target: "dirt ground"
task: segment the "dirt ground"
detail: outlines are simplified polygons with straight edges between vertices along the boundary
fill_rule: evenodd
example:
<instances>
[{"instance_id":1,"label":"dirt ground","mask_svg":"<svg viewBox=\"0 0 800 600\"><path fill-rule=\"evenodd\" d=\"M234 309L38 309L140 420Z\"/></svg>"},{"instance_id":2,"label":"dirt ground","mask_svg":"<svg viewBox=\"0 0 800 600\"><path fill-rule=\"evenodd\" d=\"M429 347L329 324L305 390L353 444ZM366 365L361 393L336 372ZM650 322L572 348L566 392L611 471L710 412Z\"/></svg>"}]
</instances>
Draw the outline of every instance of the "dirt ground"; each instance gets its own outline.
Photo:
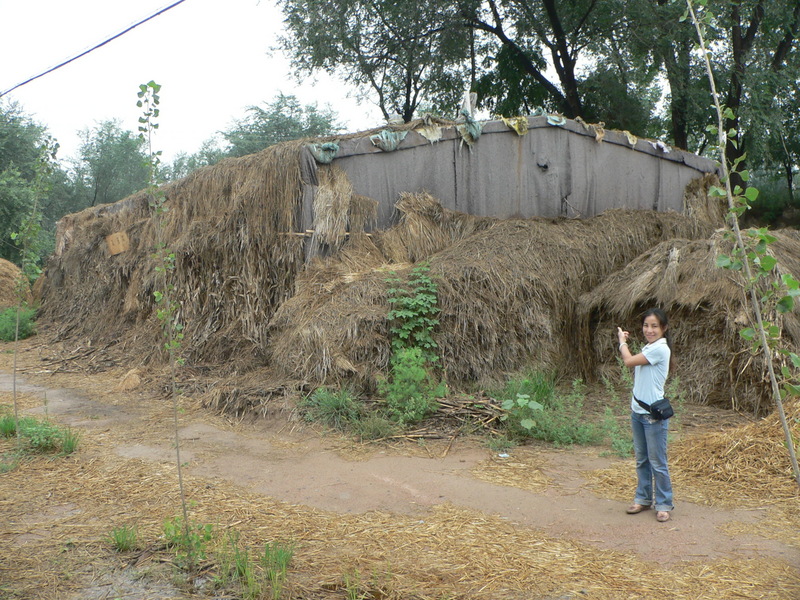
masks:
<instances>
[{"instance_id":1,"label":"dirt ground","mask_svg":"<svg viewBox=\"0 0 800 600\"><path fill-rule=\"evenodd\" d=\"M760 535L759 523L771 517L772 505L739 507L685 501L678 486L672 521L657 524L653 510L632 517L623 511L630 498L597 489L591 474L629 465L631 495L635 482L632 461L608 456L605 448L556 449L538 444L502 453L490 451L481 438L471 436L420 443L360 445L301 423L289 405L277 408L268 419L237 421L205 411L187 398L179 415L181 461L196 518L228 530L234 528L256 544L280 538L298 543L285 597L512 598L550 599L585 598L749 598L800 599L800 549L792 537ZM16 385L18 399L26 414L45 415L82 433L79 451L69 458L36 458L0 476L0 598L231 598L197 584L193 589L169 574L169 562L158 549L159 529L165 518L178 513L171 403L153 389L118 390L126 369L115 367L93 374L41 362L34 343L21 348ZM738 424L745 417L701 407L687 407L680 435ZM124 556L113 553L106 538L112 527L134 522L143 540L141 551ZM13 368L9 344L0 346L0 404L10 406ZM357 594L346 583L346 573L358 573L363 581Z\"/></svg>"}]
</instances>

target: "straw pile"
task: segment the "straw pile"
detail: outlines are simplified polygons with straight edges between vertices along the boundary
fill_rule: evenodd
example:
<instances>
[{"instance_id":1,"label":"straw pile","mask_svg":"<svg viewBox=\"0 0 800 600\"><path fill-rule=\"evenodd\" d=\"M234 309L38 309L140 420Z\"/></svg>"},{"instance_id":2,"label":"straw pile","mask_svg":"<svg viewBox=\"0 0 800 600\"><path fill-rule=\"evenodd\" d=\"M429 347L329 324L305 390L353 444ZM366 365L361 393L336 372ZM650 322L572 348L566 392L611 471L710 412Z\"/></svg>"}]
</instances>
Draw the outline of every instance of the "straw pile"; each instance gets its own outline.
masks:
<instances>
[{"instance_id":1,"label":"straw pile","mask_svg":"<svg viewBox=\"0 0 800 600\"><path fill-rule=\"evenodd\" d=\"M157 218L144 192L112 205L93 208L61 220L56 251L42 286L42 322L50 324L57 340L88 339L96 346L117 344L116 352L144 363L163 361L160 326L155 312L154 291L172 288L185 336L181 349L189 364L212 367L217 377L263 370L268 379L254 384L252 394L266 398L287 389L345 382L370 390L389 364L388 279L393 273L403 279L418 262L428 260L439 287L440 323L437 333L443 376L451 383L491 383L522 367L539 366L594 380L614 360L613 331L618 323L635 332L635 317L645 306L658 302L674 314L682 379L690 384L693 399L761 411L769 409L761 366L745 352L736 332L747 322L740 286L713 263L720 236L710 237L725 212L706 192L713 177L700 178L686 189L685 214L614 210L588 220L497 219L472 216L445 209L430 194L404 194L397 203L397 225L385 231L373 231L377 203L354 193L345 173L333 166L304 167L301 151L307 140L298 140L200 170L164 188L169 212ZM210 404L223 409L231 398L239 410L260 405L240 389L220 386ZM800 246L786 233L774 247L784 269L798 273ZM175 268L163 280L151 252L160 239L175 253ZM130 241L127 251L114 255L107 245L108 235L124 233ZM796 321L784 319L788 341L798 339ZM314 228L305 232L303 225L313 207Z\"/></svg>"},{"instance_id":2,"label":"straw pile","mask_svg":"<svg viewBox=\"0 0 800 600\"><path fill-rule=\"evenodd\" d=\"M152 360L160 357L150 349L159 347L159 327L154 314L153 292L174 286L174 299L181 306L178 317L185 325L187 358L194 361L220 363L237 353L244 354L265 347L264 327L275 308L291 295L297 271L302 267L304 238L284 235L297 229L296 205L301 192L298 157L302 142L277 145L252 156L224 161L165 187L168 211L157 224L146 193L140 193L113 205L89 209L62 220L57 250L46 271L48 283L43 290L43 318L56 324L59 339L80 335L96 340L121 340L131 350L149 348L142 355ZM169 283L160 279L152 253L158 237L175 253L175 269L169 273ZM131 243L127 251L112 256L104 239L116 232L125 232Z\"/></svg>"},{"instance_id":3,"label":"straw pile","mask_svg":"<svg viewBox=\"0 0 800 600\"><path fill-rule=\"evenodd\" d=\"M14 264L4 259L0 259L0 310L14 306L16 306L19 302L18 286L22 278L21 270ZM24 287L24 297L27 302L31 301L31 293L26 284Z\"/></svg>"},{"instance_id":4,"label":"straw pile","mask_svg":"<svg viewBox=\"0 0 800 600\"><path fill-rule=\"evenodd\" d=\"M647 251L580 298L576 326L583 338L592 342L578 347L579 360L584 376L589 378L618 369L616 347L616 327L621 326L639 339L640 313L652 306L659 306L668 312L678 368L671 375L679 377L690 401L701 403L709 403L762 414L774 407L762 354L751 354L747 342L740 337L739 330L752 325L741 274L716 267L717 255L731 253L731 243L724 239L724 232L720 231L705 240L674 239L666 241ZM796 232L773 232L777 239L770 250L778 260L777 278L783 272L800 274L800 236ZM763 318L782 327L784 344L796 352L800 342L799 311L783 315L768 311Z\"/></svg>"},{"instance_id":5,"label":"straw pile","mask_svg":"<svg viewBox=\"0 0 800 600\"><path fill-rule=\"evenodd\" d=\"M441 310L437 339L444 372L451 383L489 381L531 363L562 369L572 367L571 348L576 342L572 328L578 296L663 239L705 237L712 232L712 225L679 214L616 210L588 220L502 220L478 218L446 210L427 194L405 195L398 205L404 217L396 227L370 238L361 237L346 244L339 256L311 265L298 280L297 293L279 308L270 326L272 340L272 363L287 376L320 384L347 379L371 388L373 378L387 367L390 349L386 279L393 273L405 277L414 262L428 260L438 285L438 300Z\"/></svg>"}]
</instances>

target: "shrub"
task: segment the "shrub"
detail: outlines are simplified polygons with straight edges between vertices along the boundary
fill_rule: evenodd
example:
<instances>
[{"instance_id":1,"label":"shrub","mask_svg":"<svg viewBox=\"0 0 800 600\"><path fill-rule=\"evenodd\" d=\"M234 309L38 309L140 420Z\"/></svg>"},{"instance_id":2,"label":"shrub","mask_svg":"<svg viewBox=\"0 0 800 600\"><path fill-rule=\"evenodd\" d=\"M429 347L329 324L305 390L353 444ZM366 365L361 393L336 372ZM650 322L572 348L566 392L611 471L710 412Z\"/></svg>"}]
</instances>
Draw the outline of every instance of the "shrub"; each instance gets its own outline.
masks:
<instances>
[{"instance_id":1,"label":"shrub","mask_svg":"<svg viewBox=\"0 0 800 600\"><path fill-rule=\"evenodd\" d=\"M13 341L16 339L17 323L17 308L12 307L0 312L0 340L5 341ZM36 311L32 308L28 307L23 307L19 309L19 339L24 339L35 334L35 324L34 320Z\"/></svg>"},{"instance_id":2,"label":"shrub","mask_svg":"<svg viewBox=\"0 0 800 600\"><path fill-rule=\"evenodd\" d=\"M426 360L422 348L403 348L397 350L392 357L390 379L379 382L378 388L379 392L386 400L388 413L390 418L402 425L413 424L420 421L438 408L438 404L435 399L442 396L445 392L443 384L436 384L426 368Z\"/></svg>"}]
</instances>

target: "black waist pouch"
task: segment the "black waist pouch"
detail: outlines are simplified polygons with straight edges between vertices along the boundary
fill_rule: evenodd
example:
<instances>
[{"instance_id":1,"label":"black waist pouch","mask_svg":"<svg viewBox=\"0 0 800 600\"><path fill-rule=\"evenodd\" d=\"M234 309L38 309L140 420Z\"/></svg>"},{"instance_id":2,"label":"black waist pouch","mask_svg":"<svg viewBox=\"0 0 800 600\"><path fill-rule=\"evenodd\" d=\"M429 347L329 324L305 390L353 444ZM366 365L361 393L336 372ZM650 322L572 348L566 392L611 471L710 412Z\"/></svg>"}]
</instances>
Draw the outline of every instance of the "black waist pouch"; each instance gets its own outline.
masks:
<instances>
[{"instance_id":1,"label":"black waist pouch","mask_svg":"<svg viewBox=\"0 0 800 600\"><path fill-rule=\"evenodd\" d=\"M668 419L674 415L674 411L668 399L666 398L659 400L650 405L643 402L634 397L634 400L652 416L655 420L663 420Z\"/></svg>"}]
</instances>

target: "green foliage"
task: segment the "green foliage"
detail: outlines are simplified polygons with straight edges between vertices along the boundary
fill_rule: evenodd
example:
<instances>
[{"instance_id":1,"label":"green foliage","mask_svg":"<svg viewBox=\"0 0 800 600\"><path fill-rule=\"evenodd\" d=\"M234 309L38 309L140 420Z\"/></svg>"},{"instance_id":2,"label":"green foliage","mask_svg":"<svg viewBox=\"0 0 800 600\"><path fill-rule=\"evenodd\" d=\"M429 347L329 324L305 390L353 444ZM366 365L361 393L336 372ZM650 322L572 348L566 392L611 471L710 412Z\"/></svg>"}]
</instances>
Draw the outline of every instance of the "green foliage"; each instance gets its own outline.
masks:
<instances>
[{"instance_id":1,"label":"green foliage","mask_svg":"<svg viewBox=\"0 0 800 600\"><path fill-rule=\"evenodd\" d=\"M587 418L584 409L585 389L580 379L573 382L571 391L566 394L557 393L553 377L540 372L534 372L523 377L509 380L506 385L497 395L506 414L501 418L506 426L509 437L519 440L529 438L549 442L559 446L596 444L602 441L603 435L602 429L592 418Z\"/></svg>"},{"instance_id":2,"label":"green foliage","mask_svg":"<svg viewBox=\"0 0 800 600\"><path fill-rule=\"evenodd\" d=\"M436 381L431 371L432 366L439 360L433 335L434 328L439 322L437 317L439 313L437 294L438 286L429 273L430 267L428 263L421 263L412 269L407 281L402 281L394 272L387 282L391 286L387 291L392 308L387 315L391 327L393 353L390 363L390 373L388 378L379 382L378 392L386 399L389 418L401 425L415 424L437 409L436 398L446 394L446 385Z\"/></svg>"},{"instance_id":3,"label":"green foliage","mask_svg":"<svg viewBox=\"0 0 800 600\"><path fill-rule=\"evenodd\" d=\"M514 398L508 398L503 401L501 407L507 412L501 417L501 421L507 421L507 426L512 436L519 437L524 437L533 436L533 431L536 426L536 419L537 413L543 410L543 405L532 399L529 394L517 393Z\"/></svg>"},{"instance_id":4,"label":"green foliage","mask_svg":"<svg viewBox=\"0 0 800 600\"><path fill-rule=\"evenodd\" d=\"M108 540L116 552L127 552L137 549L137 544L138 532L136 526L122 525L122 526L114 528L109 535Z\"/></svg>"},{"instance_id":5,"label":"green foliage","mask_svg":"<svg viewBox=\"0 0 800 600\"><path fill-rule=\"evenodd\" d=\"M617 416L612 408L607 406L604 410L604 414L602 424L606 435L610 443L613 453L622 458L631 456L635 450L630 432L630 428L624 428L620 427Z\"/></svg>"},{"instance_id":6,"label":"green foliage","mask_svg":"<svg viewBox=\"0 0 800 600\"><path fill-rule=\"evenodd\" d=\"M444 385L435 382L426 367L426 361L421 348L403 348L396 351L392 357L390 378L379 382L379 392L386 400L388 413L390 418L402 425L408 425L417 423L436 410L438 406L435 398L442 397L446 392Z\"/></svg>"},{"instance_id":7,"label":"green foliage","mask_svg":"<svg viewBox=\"0 0 800 600\"><path fill-rule=\"evenodd\" d=\"M16 435L18 429L20 438L24 443L24 451L32 453L53 453L70 454L75 451L80 436L68 428L62 428L46 420L40 420L33 417L22 417L17 420L12 414L5 414L0 417L0 435L7 438Z\"/></svg>"},{"instance_id":8,"label":"green foliage","mask_svg":"<svg viewBox=\"0 0 800 600\"><path fill-rule=\"evenodd\" d=\"M272 542L265 545L264 553L261 558L261 563L265 571L273 600L280 598L285 581L288 568L294 554L294 549L292 545L283 544L278 542Z\"/></svg>"},{"instance_id":9,"label":"green foliage","mask_svg":"<svg viewBox=\"0 0 800 600\"><path fill-rule=\"evenodd\" d=\"M81 436L80 432L75 431L69 428L68 428L63 431L62 446L61 453L64 455L69 455L75 452L77 449Z\"/></svg>"},{"instance_id":10,"label":"green foliage","mask_svg":"<svg viewBox=\"0 0 800 600\"><path fill-rule=\"evenodd\" d=\"M25 339L36 334L36 328L35 320L36 310L33 308L25 307L15 308L11 307L0 312L0 340L5 341L14 341L16 338L18 310L19 312L19 335L18 339Z\"/></svg>"},{"instance_id":11,"label":"green foliage","mask_svg":"<svg viewBox=\"0 0 800 600\"><path fill-rule=\"evenodd\" d=\"M280 39L281 45L290 57L298 78L323 70L352 85L371 89L375 102L386 117L397 113L405 121L410 121L423 101L449 116L453 117L469 77L466 71L470 48L470 37L461 27L462 18L456 4L441 2L397 2L393 0L343 0L334 3L327 0L279 0L288 34Z\"/></svg>"},{"instance_id":12,"label":"green foliage","mask_svg":"<svg viewBox=\"0 0 800 600\"><path fill-rule=\"evenodd\" d=\"M389 438L396 434L398 429L398 425L381 413L371 412L352 424L350 431L362 441L371 440L377 440Z\"/></svg>"},{"instance_id":13,"label":"green foliage","mask_svg":"<svg viewBox=\"0 0 800 600\"><path fill-rule=\"evenodd\" d=\"M438 285L430 275L430 264L423 262L413 268L407 282L404 282L393 273L387 281L391 287L387 290L389 303L392 307L387 316L391 326L393 351L411 348L419 348L425 361L433 364L439 360L436 350L437 345L433 338L433 330L439 322L438 317L439 311L437 295Z\"/></svg>"},{"instance_id":14,"label":"green foliage","mask_svg":"<svg viewBox=\"0 0 800 600\"><path fill-rule=\"evenodd\" d=\"M240 535L236 530L228 531L225 546L217 553L216 558L219 565L219 575L216 582L220 586L238 586L242 598L249 600L259 600L267 597L278 600L282 593L289 565L294 553L293 545L276 542L267 543L263 553L257 561L253 559L248 549L240 544Z\"/></svg>"},{"instance_id":15,"label":"green foliage","mask_svg":"<svg viewBox=\"0 0 800 600\"><path fill-rule=\"evenodd\" d=\"M213 525L190 521L184 521L183 517L177 517L166 520L163 527L165 542L175 553L178 567L192 571L201 561L207 559L208 544L213 538Z\"/></svg>"},{"instance_id":16,"label":"green foliage","mask_svg":"<svg viewBox=\"0 0 800 600\"><path fill-rule=\"evenodd\" d=\"M80 132L81 145L78 152L79 158L73 162L75 182L86 206L93 206L115 202L147 187L149 180L149 172L145 147L146 141L132 132L122 128L119 120L106 120L91 128L87 128Z\"/></svg>"},{"instance_id":17,"label":"green foliage","mask_svg":"<svg viewBox=\"0 0 800 600\"><path fill-rule=\"evenodd\" d=\"M315 105L302 106L295 96L280 93L263 108L255 106L248 107L248 115L243 119L236 121L234 127L222 134L230 146L228 152L229 156L242 156L255 153L276 143L308 137L321 137L335 134L343 128L336 121L336 114L329 108L321 110Z\"/></svg>"},{"instance_id":18,"label":"green foliage","mask_svg":"<svg viewBox=\"0 0 800 600\"><path fill-rule=\"evenodd\" d=\"M300 406L307 420L320 422L339 431L346 431L361 419L362 413L360 404L354 399L351 391L347 389L331 390L324 387L315 389L313 393L302 400Z\"/></svg>"}]
</instances>

